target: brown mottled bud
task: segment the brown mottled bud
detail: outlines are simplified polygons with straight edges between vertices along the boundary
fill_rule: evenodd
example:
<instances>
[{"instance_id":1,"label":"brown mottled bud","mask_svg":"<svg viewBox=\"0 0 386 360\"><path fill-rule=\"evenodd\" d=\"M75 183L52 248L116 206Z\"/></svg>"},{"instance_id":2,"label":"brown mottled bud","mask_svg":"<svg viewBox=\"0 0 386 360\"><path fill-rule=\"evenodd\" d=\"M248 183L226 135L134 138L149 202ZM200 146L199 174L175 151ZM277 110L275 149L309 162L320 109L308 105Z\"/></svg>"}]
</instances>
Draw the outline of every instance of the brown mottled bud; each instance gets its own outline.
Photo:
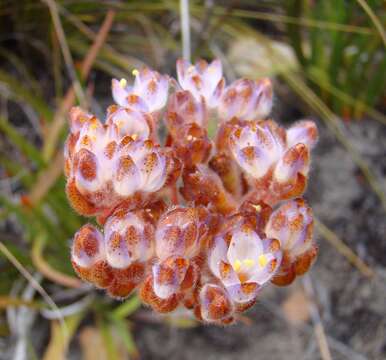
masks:
<instances>
[{"instance_id":1,"label":"brown mottled bud","mask_svg":"<svg viewBox=\"0 0 386 360\"><path fill-rule=\"evenodd\" d=\"M211 218L207 210L202 207L192 208L194 207L176 207L164 213L161 217L157 225L155 236L156 240L156 255L161 261L165 260L171 256L176 256L190 259L198 255L201 250L203 241L209 233L209 226Z\"/></svg>"},{"instance_id":2,"label":"brown mottled bud","mask_svg":"<svg viewBox=\"0 0 386 360\"><path fill-rule=\"evenodd\" d=\"M267 236L274 238L280 241L284 256L282 264L274 281L274 283L281 285L286 285L292 282L297 275L301 275L308 271L317 254L317 247L314 243L312 238L313 234L313 218L312 211L302 199L296 199L281 206L273 212L265 229Z\"/></svg>"},{"instance_id":3,"label":"brown mottled bud","mask_svg":"<svg viewBox=\"0 0 386 360\"><path fill-rule=\"evenodd\" d=\"M75 235L72 248L71 259L74 269L81 278L99 287L104 288L108 286L112 279L112 271L105 259L105 249L103 235L94 226L87 224L82 227Z\"/></svg>"},{"instance_id":4,"label":"brown mottled bud","mask_svg":"<svg viewBox=\"0 0 386 360\"><path fill-rule=\"evenodd\" d=\"M185 60L179 59L177 62L177 75L179 84L183 90L189 90L198 102L203 97L208 107L213 108L217 107L220 98L221 98L225 84L225 80L222 76L222 66L220 61L216 59L209 64L205 60L200 60L194 65Z\"/></svg>"},{"instance_id":5,"label":"brown mottled bud","mask_svg":"<svg viewBox=\"0 0 386 360\"><path fill-rule=\"evenodd\" d=\"M235 201L231 195L226 191L218 175L206 166L202 165L198 165L193 169L186 169L183 175L184 186L181 189L181 193L187 201L193 201L198 205L210 205L215 207L217 211L223 214L233 213L237 206Z\"/></svg>"},{"instance_id":6,"label":"brown mottled bud","mask_svg":"<svg viewBox=\"0 0 386 360\"><path fill-rule=\"evenodd\" d=\"M220 322L229 319L234 312L234 308L232 302L227 293L223 288L217 285L211 284L205 284L202 288L200 292L199 298L200 302L200 316L204 321L209 322Z\"/></svg>"},{"instance_id":7,"label":"brown mottled bud","mask_svg":"<svg viewBox=\"0 0 386 360\"><path fill-rule=\"evenodd\" d=\"M173 294L169 297L165 299L160 298L155 294L153 286L153 279L151 274L144 282L140 289L140 296L142 301L152 307L156 311L161 313L165 313L170 312L176 309L181 299L181 295L177 294Z\"/></svg>"},{"instance_id":8,"label":"brown mottled bud","mask_svg":"<svg viewBox=\"0 0 386 360\"><path fill-rule=\"evenodd\" d=\"M222 121L228 121L234 118L241 120L260 120L265 118L271 111L273 94L271 81L266 78L257 81L242 79L237 80L225 89L219 105L219 115Z\"/></svg>"}]
</instances>

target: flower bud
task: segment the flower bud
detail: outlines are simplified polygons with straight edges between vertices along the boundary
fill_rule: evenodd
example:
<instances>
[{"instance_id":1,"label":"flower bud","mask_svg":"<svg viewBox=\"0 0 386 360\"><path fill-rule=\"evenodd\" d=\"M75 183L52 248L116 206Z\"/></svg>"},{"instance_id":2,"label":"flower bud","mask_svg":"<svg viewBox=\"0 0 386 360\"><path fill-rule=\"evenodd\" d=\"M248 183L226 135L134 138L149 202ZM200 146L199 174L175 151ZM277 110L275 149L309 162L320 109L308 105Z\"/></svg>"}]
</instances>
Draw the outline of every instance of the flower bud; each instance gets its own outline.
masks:
<instances>
[{"instance_id":1,"label":"flower bud","mask_svg":"<svg viewBox=\"0 0 386 360\"><path fill-rule=\"evenodd\" d=\"M74 269L81 278L101 288L106 288L112 280L112 271L106 261L104 239L102 234L93 226L89 224L85 224L75 235L71 253L71 259Z\"/></svg>"},{"instance_id":2,"label":"flower bud","mask_svg":"<svg viewBox=\"0 0 386 360\"><path fill-rule=\"evenodd\" d=\"M142 140L146 140L150 138L153 131L152 126L153 121L150 114L143 113L129 108L124 108L112 105L114 106L109 106L106 124L111 126L114 125L117 127L120 137L129 136L134 139Z\"/></svg>"},{"instance_id":3,"label":"flower bud","mask_svg":"<svg viewBox=\"0 0 386 360\"><path fill-rule=\"evenodd\" d=\"M156 243L156 256L162 261L171 256L183 257L189 259L197 255L201 251L202 242L209 233L210 216L207 210L202 207L177 207L168 211L162 215L158 223L155 235Z\"/></svg>"},{"instance_id":4,"label":"flower bud","mask_svg":"<svg viewBox=\"0 0 386 360\"><path fill-rule=\"evenodd\" d=\"M261 120L268 116L272 107L272 85L269 79L266 78L258 81L243 79L237 80L226 88L220 101L218 110L220 119L225 122L235 118L239 120Z\"/></svg>"},{"instance_id":5,"label":"flower bud","mask_svg":"<svg viewBox=\"0 0 386 360\"><path fill-rule=\"evenodd\" d=\"M313 217L311 208L301 199L297 199L286 203L273 212L269 220L265 230L267 236L276 239L280 242L283 253L283 261L280 269L276 277L273 282L279 285L286 285L294 280L297 275L301 275L307 272L317 254L317 248L313 240Z\"/></svg>"},{"instance_id":6,"label":"flower bud","mask_svg":"<svg viewBox=\"0 0 386 360\"><path fill-rule=\"evenodd\" d=\"M183 176L184 185L180 191L184 198L188 201L194 201L196 205L213 206L220 214L225 214L232 213L237 207L236 203L232 196L226 191L219 176L213 171L207 167L200 164L191 169L185 169Z\"/></svg>"},{"instance_id":7,"label":"flower bud","mask_svg":"<svg viewBox=\"0 0 386 360\"><path fill-rule=\"evenodd\" d=\"M205 99L205 101L209 108L213 108L217 106L219 100L222 94L225 83L222 73L222 67L221 62L217 59L208 64L205 60L200 60L194 65L185 60L179 59L177 62L177 73L178 81L182 89L190 91L197 101L201 101L201 97Z\"/></svg>"},{"instance_id":8,"label":"flower bud","mask_svg":"<svg viewBox=\"0 0 386 360\"><path fill-rule=\"evenodd\" d=\"M122 209L120 209L110 216L104 227L104 231L107 262L113 267L119 269L124 269L136 262L145 263L153 255L154 237L154 228L152 224L146 221L144 212L139 210L132 212Z\"/></svg>"},{"instance_id":9,"label":"flower bud","mask_svg":"<svg viewBox=\"0 0 386 360\"><path fill-rule=\"evenodd\" d=\"M177 91L171 95L168 103L166 116L165 119L170 134L174 137L178 128L187 124L197 124L199 127L206 128L208 119L208 116L205 101L201 98L197 100L190 91Z\"/></svg>"},{"instance_id":10,"label":"flower bud","mask_svg":"<svg viewBox=\"0 0 386 360\"><path fill-rule=\"evenodd\" d=\"M213 284L205 284L202 288L199 295L200 307L200 312L199 316L205 321L211 323L217 323L221 324L222 322L226 323L232 322L233 320L234 307L230 298L227 292L221 287L217 285Z\"/></svg>"}]
</instances>

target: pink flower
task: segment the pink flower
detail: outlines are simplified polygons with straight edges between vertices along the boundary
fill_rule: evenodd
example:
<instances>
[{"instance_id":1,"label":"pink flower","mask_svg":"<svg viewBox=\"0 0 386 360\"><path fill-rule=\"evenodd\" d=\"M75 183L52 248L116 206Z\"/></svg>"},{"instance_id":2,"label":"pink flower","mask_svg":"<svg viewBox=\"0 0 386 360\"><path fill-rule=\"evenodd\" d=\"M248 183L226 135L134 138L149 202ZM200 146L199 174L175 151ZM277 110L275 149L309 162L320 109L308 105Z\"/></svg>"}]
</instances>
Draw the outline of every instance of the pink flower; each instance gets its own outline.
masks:
<instances>
[{"instance_id":1,"label":"pink flower","mask_svg":"<svg viewBox=\"0 0 386 360\"><path fill-rule=\"evenodd\" d=\"M169 81L169 77L158 73L147 68L132 71L135 78L134 84L131 86L128 85L126 80L122 79L119 81L115 79L112 80L112 92L114 100L117 104L123 107L133 107L142 111L146 111L152 113L161 110L165 105L168 97Z\"/></svg>"},{"instance_id":2,"label":"pink flower","mask_svg":"<svg viewBox=\"0 0 386 360\"><path fill-rule=\"evenodd\" d=\"M272 85L269 79L266 78L258 81L243 79L237 80L226 88L221 98L218 110L220 119L223 121L228 121L234 118L241 120L262 120L270 113L272 106Z\"/></svg>"},{"instance_id":3,"label":"pink flower","mask_svg":"<svg viewBox=\"0 0 386 360\"><path fill-rule=\"evenodd\" d=\"M222 74L222 67L221 62L217 59L208 64L205 60L200 60L194 65L185 60L179 59L177 62L177 73L178 81L182 89L190 91L197 101L201 101L202 96L205 100L206 104L211 108L216 107L223 91L225 85L225 81Z\"/></svg>"},{"instance_id":4,"label":"pink flower","mask_svg":"<svg viewBox=\"0 0 386 360\"><path fill-rule=\"evenodd\" d=\"M213 274L219 279L226 289L235 303L244 304L254 300L258 292L275 274L280 264L282 255L278 241L269 239L261 239L257 233L247 224L236 223L231 229L224 234L216 236L212 245L209 251L208 260L209 267Z\"/></svg>"}]
</instances>

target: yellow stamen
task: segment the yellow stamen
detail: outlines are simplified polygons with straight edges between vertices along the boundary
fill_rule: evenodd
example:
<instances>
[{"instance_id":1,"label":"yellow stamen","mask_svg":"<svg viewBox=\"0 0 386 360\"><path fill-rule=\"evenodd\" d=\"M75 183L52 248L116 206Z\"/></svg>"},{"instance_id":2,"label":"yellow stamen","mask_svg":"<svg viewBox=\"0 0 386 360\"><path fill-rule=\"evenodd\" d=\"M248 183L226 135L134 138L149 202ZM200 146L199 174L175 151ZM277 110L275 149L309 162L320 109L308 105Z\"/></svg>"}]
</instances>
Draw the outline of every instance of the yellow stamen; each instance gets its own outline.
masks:
<instances>
[{"instance_id":1,"label":"yellow stamen","mask_svg":"<svg viewBox=\"0 0 386 360\"><path fill-rule=\"evenodd\" d=\"M237 272L241 269L242 264L240 260L236 260L233 266L234 270Z\"/></svg>"},{"instance_id":2,"label":"yellow stamen","mask_svg":"<svg viewBox=\"0 0 386 360\"><path fill-rule=\"evenodd\" d=\"M133 77L134 76L138 76L139 74L139 73L138 69L134 69L132 72Z\"/></svg>"},{"instance_id":3,"label":"yellow stamen","mask_svg":"<svg viewBox=\"0 0 386 360\"><path fill-rule=\"evenodd\" d=\"M121 87L121 88L125 88L127 85L127 80L123 78L119 81L119 83Z\"/></svg>"},{"instance_id":4,"label":"yellow stamen","mask_svg":"<svg viewBox=\"0 0 386 360\"><path fill-rule=\"evenodd\" d=\"M244 259L243 262L244 265L248 267L250 267L254 266L255 263L254 260L250 259Z\"/></svg>"},{"instance_id":5,"label":"yellow stamen","mask_svg":"<svg viewBox=\"0 0 386 360\"><path fill-rule=\"evenodd\" d=\"M99 126L98 122L94 120L94 121L91 122L90 127L91 130L96 130Z\"/></svg>"},{"instance_id":6,"label":"yellow stamen","mask_svg":"<svg viewBox=\"0 0 386 360\"><path fill-rule=\"evenodd\" d=\"M252 205L252 206L256 211L258 214L262 209L261 205Z\"/></svg>"},{"instance_id":7,"label":"yellow stamen","mask_svg":"<svg viewBox=\"0 0 386 360\"><path fill-rule=\"evenodd\" d=\"M134 141L135 140L138 138L138 134L132 134L131 137Z\"/></svg>"},{"instance_id":8,"label":"yellow stamen","mask_svg":"<svg viewBox=\"0 0 386 360\"><path fill-rule=\"evenodd\" d=\"M260 267L265 267L267 265L268 261L267 257L263 254L260 254L262 255L259 255L258 260L258 264L259 262Z\"/></svg>"}]
</instances>

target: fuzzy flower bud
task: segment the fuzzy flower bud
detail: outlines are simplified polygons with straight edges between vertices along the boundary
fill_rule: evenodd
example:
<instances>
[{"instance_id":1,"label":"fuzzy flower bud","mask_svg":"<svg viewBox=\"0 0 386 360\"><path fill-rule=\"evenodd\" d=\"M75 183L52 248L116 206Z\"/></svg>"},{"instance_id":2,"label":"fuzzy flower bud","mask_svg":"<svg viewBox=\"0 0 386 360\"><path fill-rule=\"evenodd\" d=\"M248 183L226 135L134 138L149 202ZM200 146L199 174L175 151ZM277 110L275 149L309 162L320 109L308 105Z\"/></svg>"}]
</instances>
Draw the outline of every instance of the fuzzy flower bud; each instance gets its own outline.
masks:
<instances>
[{"instance_id":1,"label":"fuzzy flower bud","mask_svg":"<svg viewBox=\"0 0 386 360\"><path fill-rule=\"evenodd\" d=\"M219 104L218 110L220 119L223 121L228 121L234 118L242 121L245 120L262 120L270 113L272 106L272 100L273 94L271 81L266 78L256 81L245 79L236 80L236 81L226 88Z\"/></svg>"},{"instance_id":2,"label":"fuzzy flower bud","mask_svg":"<svg viewBox=\"0 0 386 360\"><path fill-rule=\"evenodd\" d=\"M296 199L281 206L272 213L265 230L267 236L276 239L280 242L283 253L283 261L279 271L273 282L279 285L287 285L292 282L297 275L301 275L307 272L316 256L317 252L317 247L313 241L313 216L311 208L301 199Z\"/></svg>"},{"instance_id":3,"label":"fuzzy flower bud","mask_svg":"<svg viewBox=\"0 0 386 360\"><path fill-rule=\"evenodd\" d=\"M132 74L136 77L133 86L128 86L126 79L122 79L119 81L115 79L112 80L112 92L114 100L117 104L123 107L135 107L143 111L146 111L152 113L161 110L165 105L167 100L169 84L169 78L147 68L139 70L134 70Z\"/></svg>"},{"instance_id":4,"label":"fuzzy flower bud","mask_svg":"<svg viewBox=\"0 0 386 360\"><path fill-rule=\"evenodd\" d=\"M200 260L198 256L202 249L203 243L208 235L209 231L209 224L211 219L207 210L201 207L195 208L187 208L179 207L168 211L161 217L158 223L155 235L156 243L156 255L158 260L152 267L152 273L148 279L148 284L143 288L141 293L143 300L153 307L158 308L162 303L163 311L172 311L184 297L186 292L192 289L199 277L199 265Z\"/></svg>"},{"instance_id":5,"label":"fuzzy flower bud","mask_svg":"<svg viewBox=\"0 0 386 360\"><path fill-rule=\"evenodd\" d=\"M205 60L200 60L194 65L185 60L179 59L177 62L177 71L178 81L182 89L190 91L197 101L200 101L202 96L204 98L207 105L211 108L216 107L221 96L225 85L225 81L222 74L222 67L221 62L217 59L208 64Z\"/></svg>"},{"instance_id":6,"label":"fuzzy flower bud","mask_svg":"<svg viewBox=\"0 0 386 360\"><path fill-rule=\"evenodd\" d=\"M189 91L178 91L171 96L168 105L165 119L167 127L169 131L170 142L176 152L177 156L187 164L195 164L205 162L209 157L212 146L211 142L208 137L206 129L208 115L205 102L202 98L197 101Z\"/></svg>"},{"instance_id":7,"label":"fuzzy flower bud","mask_svg":"<svg viewBox=\"0 0 386 360\"><path fill-rule=\"evenodd\" d=\"M200 305L198 314L196 314L197 317L209 323L228 324L233 322L234 306L231 299L229 295L223 287L213 284L205 284L202 288L199 295L199 301Z\"/></svg>"}]
</instances>

